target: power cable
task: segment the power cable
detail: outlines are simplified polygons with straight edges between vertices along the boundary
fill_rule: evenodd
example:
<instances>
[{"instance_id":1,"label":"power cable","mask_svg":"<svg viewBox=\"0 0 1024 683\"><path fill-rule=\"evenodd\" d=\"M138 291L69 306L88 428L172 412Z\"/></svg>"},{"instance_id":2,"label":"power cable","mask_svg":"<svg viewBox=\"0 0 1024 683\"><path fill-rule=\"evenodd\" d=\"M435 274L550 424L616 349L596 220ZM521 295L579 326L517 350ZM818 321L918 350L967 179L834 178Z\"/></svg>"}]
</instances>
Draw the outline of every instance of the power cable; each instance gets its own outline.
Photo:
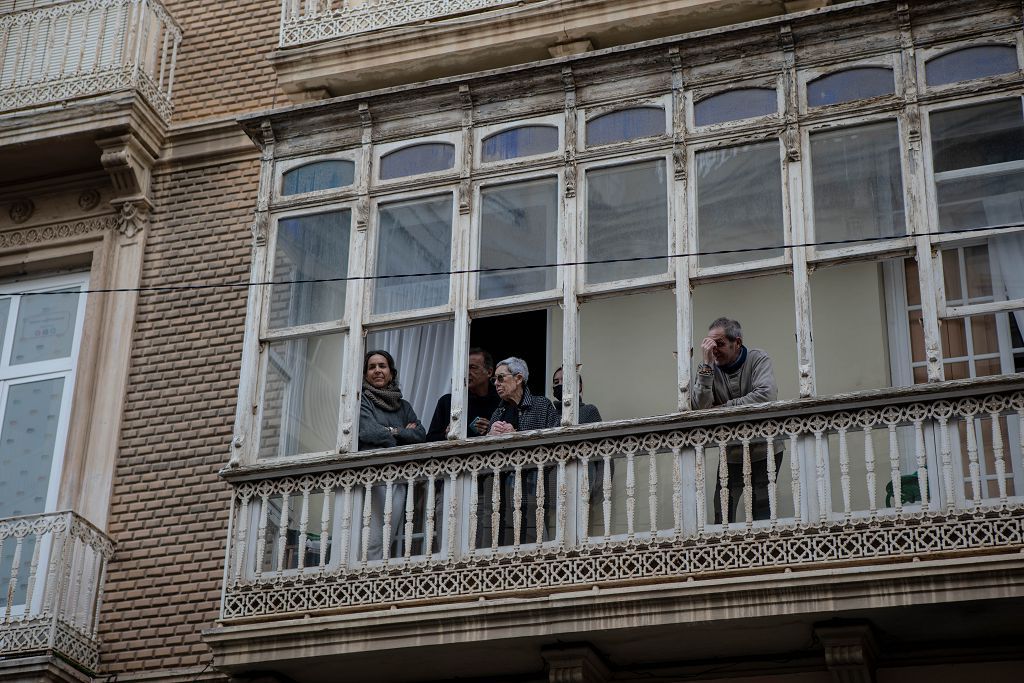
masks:
<instances>
[{"instance_id":1,"label":"power cable","mask_svg":"<svg viewBox=\"0 0 1024 683\"><path fill-rule=\"evenodd\" d=\"M676 259L680 258L762 252L776 250L869 243L913 237L965 234L978 232L1007 231L1022 228L1020 224L967 228L919 233L912 235L867 237L751 247L605 259L597 259L488 268L480 268L389 274L249 282L208 283L146 286L133 288L102 288L73 291L63 290L11 292L3 296L27 296L122 293L165 293L219 289L231 290L280 285L290 285L432 277L480 273L512 272L551 268Z\"/></svg>"}]
</instances>

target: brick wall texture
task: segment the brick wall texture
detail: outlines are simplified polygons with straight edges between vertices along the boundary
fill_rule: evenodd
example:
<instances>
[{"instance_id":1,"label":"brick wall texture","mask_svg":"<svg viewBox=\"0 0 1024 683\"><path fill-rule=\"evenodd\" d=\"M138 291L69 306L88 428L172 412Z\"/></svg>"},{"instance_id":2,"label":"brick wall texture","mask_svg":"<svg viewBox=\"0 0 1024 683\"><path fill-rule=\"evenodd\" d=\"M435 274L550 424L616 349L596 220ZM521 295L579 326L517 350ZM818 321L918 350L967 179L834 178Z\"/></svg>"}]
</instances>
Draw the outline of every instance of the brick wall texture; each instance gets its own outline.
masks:
<instances>
[{"instance_id":1,"label":"brick wall texture","mask_svg":"<svg viewBox=\"0 0 1024 683\"><path fill-rule=\"evenodd\" d=\"M245 317L246 291L232 289L140 294L110 518L110 532L118 546L106 580L100 635L104 642L101 667L105 675L196 667L209 664L209 649L201 642L201 630L213 626L218 610L230 497L229 488L216 474L227 461L233 424ZM177 172L154 179L155 209L144 261L142 287L179 282L224 283L248 280L251 219L258 185L258 163L254 160Z\"/></svg>"},{"instance_id":2,"label":"brick wall texture","mask_svg":"<svg viewBox=\"0 0 1024 683\"><path fill-rule=\"evenodd\" d=\"M277 46L281 7L281 0L165 0L165 5L182 28L183 38L176 63L174 89L175 123L241 113L249 113L288 104L287 98L277 89L275 72L267 58Z\"/></svg>"}]
</instances>

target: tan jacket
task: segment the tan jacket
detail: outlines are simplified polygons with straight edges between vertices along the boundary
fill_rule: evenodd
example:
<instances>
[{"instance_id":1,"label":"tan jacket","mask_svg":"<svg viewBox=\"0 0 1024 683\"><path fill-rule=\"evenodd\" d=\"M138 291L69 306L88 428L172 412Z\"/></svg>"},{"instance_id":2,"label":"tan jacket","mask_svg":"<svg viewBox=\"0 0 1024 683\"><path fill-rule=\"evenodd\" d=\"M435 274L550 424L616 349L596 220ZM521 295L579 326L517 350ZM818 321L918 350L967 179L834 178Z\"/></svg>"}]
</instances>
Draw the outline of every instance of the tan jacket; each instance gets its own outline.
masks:
<instances>
[{"instance_id":1,"label":"tan jacket","mask_svg":"<svg viewBox=\"0 0 1024 683\"><path fill-rule=\"evenodd\" d=\"M747 349L747 359L739 369L729 375L717 367L713 367L713 374L709 376L697 373L694 379L691 406L695 409L757 404L776 400L778 393L771 360L767 353L759 349ZM755 461L764 459L767 455L765 443L751 443L751 459ZM742 446L731 444L728 448L727 460L732 463L742 462Z\"/></svg>"}]
</instances>

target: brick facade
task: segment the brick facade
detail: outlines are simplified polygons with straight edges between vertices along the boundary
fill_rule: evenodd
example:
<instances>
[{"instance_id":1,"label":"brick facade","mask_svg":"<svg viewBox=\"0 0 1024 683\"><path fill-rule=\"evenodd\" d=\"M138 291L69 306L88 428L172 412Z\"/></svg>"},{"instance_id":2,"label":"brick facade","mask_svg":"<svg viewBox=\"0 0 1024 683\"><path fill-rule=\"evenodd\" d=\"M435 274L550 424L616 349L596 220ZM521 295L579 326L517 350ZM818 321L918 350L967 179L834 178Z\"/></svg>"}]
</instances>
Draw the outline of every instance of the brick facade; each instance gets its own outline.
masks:
<instances>
[{"instance_id":1,"label":"brick facade","mask_svg":"<svg viewBox=\"0 0 1024 683\"><path fill-rule=\"evenodd\" d=\"M217 2L194 0L168 0L167 8L180 24L185 37L181 45L176 66L174 90L175 123L246 113L289 104L276 85L276 74L267 58L277 46L281 6L280 0L240 0Z\"/></svg>"},{"instance_id":2,"label":"brick facade","mask_svg":"<svg viewBox=\"0 0 1024 683\"><path fill-rule=\"evenodd\" d=\"M107 578L101 626L104 672L113 674L204 666L210 659L199 632L212 626L217 615L230 491L216 474L226 464L233 423L245 316L246 291L234 289L176 293L147 293L140 296L132 352L132 362L110 516L110 532L118 546ZM156 207L146 249L142 287L178 282L224 283L247 281L252 213L258 181L258 162L210 166L155 178Z\"/></svg>"}]
</instances>

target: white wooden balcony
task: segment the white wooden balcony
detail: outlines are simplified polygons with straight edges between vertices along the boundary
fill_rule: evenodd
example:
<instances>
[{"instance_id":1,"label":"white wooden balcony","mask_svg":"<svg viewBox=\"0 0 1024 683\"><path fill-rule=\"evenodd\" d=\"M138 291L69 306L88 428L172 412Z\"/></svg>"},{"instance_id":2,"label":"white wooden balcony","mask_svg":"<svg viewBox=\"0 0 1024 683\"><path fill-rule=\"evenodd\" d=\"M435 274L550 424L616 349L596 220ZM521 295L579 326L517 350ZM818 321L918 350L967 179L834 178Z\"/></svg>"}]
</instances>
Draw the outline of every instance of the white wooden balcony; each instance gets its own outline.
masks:
<instances>
[{"instance_id":1,"label":"white wooden balcony","mask_svg":"<svg viewBox=\"0 0 1024 683\"><path fill-rule=\"evenodd\" d=\"M166 124L171 118L175 61L182 36L181 29L158 0L79 0L74 2L59 2L36 9L24 10L0 16L0 113L33 108L125 91L136 91Z\"/></svg>"},{"instance_id":2,"label":"white wooden balcony","mask_svg":"<svg viewBox=\"0 0 1024 683\"><path fill-rule=\"evenodd\" d=\"M90 672L97 671L99 655L97 627L106 567L113 553L113 544L108 537L84 519L71 511L0 519L0 655L0 659L42 654L56 655Z\"/></svg>"},{"instance_id":3,"label":"white wooden balcony","mask_svg":"<svg viewBox=\"0 0 1024 683\"><path fill-rule=\"evenodd\" d=\"M1024 425L1024 380L1019 375L984 381L954 382L726 409L489 439L460 446L431 445L372 452L326 462L263 465L229 475L235 484L221 619L227 624L412 604L438 605L511 596L557 602L557 593L603 587L740 578L760 574L797 578L804 572L839 567L879 568L930 559L1016 553L1024 546L1024 509L1021 484ZM730 476L719 453L729 447L743 459L742 499L734 523L715 523L714 481ZM751 456L766 451L783 453L780 471L767 467L769 507L761 520L751 505L752 474L767 463ZM727 517L728 498L723 495L718 509Z\"/></svg>"},{"instance_id":4,"label":"white wooden balcony","mask_svg":"<svg viewBox=\"0 0 1024 683\"><path fill-rule=\"evenodd\" d=\"M282 48L401 26L441 20L467 14L522 4L524 0L282 0L282 12L280 36L280 44Z\"/></svg>"}]
</instances>

